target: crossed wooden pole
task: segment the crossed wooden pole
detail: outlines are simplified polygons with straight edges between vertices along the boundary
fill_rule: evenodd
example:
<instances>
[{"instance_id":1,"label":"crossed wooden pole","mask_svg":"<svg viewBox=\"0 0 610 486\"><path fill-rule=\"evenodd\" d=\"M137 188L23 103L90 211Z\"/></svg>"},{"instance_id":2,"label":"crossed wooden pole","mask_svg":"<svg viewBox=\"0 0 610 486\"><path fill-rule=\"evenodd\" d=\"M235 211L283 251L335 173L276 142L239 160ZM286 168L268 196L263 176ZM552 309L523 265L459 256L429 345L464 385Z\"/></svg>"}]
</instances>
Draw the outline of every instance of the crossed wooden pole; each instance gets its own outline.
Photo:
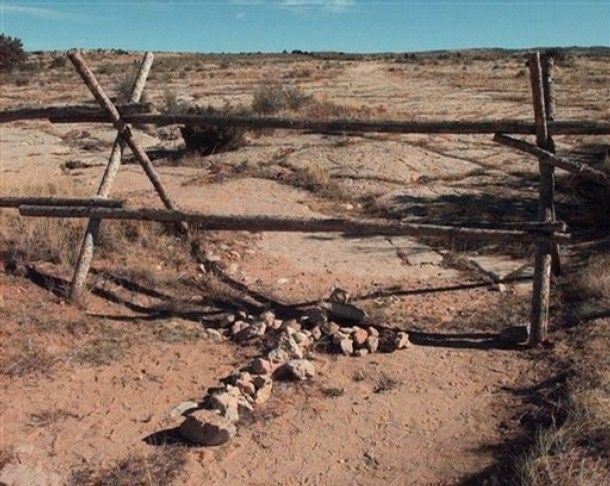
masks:
<instances>
[{"instance_id":1,"label":"crossed wooden pole","mask_svg":"<svg viewBox=\"0 0 610 486\"><path fill-rule=\"evenodd\" d=\"M559 248L556 242L547 241L537 243L534 264L534 276L529 337L530 344L542 342L546 340L548 329L551 281L551 269L557 274L560 270L559 259ZM548 119L552 120L554 116L554 107L553 94L551 90L551 63L546 61L542 65L540 55L537 51L529 57L528 63L532 93L533 106L536 130L536 143L539 148L551 153L555 153L555 145L548 129ZM555 181L554 166L548 163L543 156L539 156L539 181L538 218L539 222L553 222L556 218L554 199Z\"/></svg>"},{"instance_id":2,"label":"crossed wooden pole","mask_svg":"<svg viewBox=\"0 0 610 486\"><path fill-rule=\"evenodd\" d=\"M121 119L121 115L114 104L106 94L79 52L75 51L67 54L77 71L97 101L110 118L117 131L117 135L106 167L96 194L96 198L105 199L109 197L111 187L119 170L125 145L129 147L147 175L164 205L167 209L178 210L177 206L170 197L161 181L157 172L146 153L135 140L129 125ZM101 219L94 217L90 217L81 245L78 258L70 288L69 297L71 301L78 301L82 295L92 260L95 242L99 232ZM152 65L154 56L151 52L147 52L144 56L130 96L130 103L138 103L143 92L147 77ZM182 228L188 232L187 223L182 223Z\"/></svg>"}]
</instances>

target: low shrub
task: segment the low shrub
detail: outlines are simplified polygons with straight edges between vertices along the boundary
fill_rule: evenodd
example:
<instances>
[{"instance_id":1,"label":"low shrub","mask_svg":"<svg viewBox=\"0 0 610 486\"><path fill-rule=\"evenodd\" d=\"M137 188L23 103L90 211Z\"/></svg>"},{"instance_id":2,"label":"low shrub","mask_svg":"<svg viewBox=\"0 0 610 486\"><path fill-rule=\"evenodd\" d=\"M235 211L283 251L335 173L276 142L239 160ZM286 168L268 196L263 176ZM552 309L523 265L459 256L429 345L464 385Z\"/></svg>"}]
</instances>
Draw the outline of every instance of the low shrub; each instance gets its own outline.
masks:
<instances>
[{"instance_id":1,"label":"low shrub","mask_svg":"<svg viewBox=\"0 0 610 486\"><path fill-rule=\"evenodd\" d=\"M9 36L4 34L0 34L0 71L11 73L14 69L18 68L24 64L27 58L27 55L23 48L22 41L18 38Z\"/></svg>"},{"instance_id":2,"label":"low shrub","mask_svg":"<svg viewBox=\"0 0 610 486\"><path fill-rule=\"evenodd\" d=\"M311 96L305 94L293 85L282 84L278 83L274 83L270 85L260 87L254 94L252 105L252 109L255 113L269 115L284 110L295 110L299 109L305 104L311 100Z\"/></svg>"},{"instance_id":3,"label":"low shrub","mask_svg":"<svg viewBox=\"0 0 610 486\"><path fill-rule=\"evenodd\" d=\"M132 92L133 88L138 72L138 67L134 66L132 70L119 79L114 88L116 97L118 103L128 103L131 97ZM145 90L140 97L140 103L148 103L148 97Z\"/></svg>"},{"instance_id":4,"label":"low shrub","mask_svg":"<svg viewBox=\"0 0 610 486\"><path fill-rule=\"evenodd\" d=\"M187 151L196 152L202 155L209 155L215 153L225 152L234 150L245 145L245 136L246 129L242 127L230 126L219 126L208 124L199 124L197 125L188 125L181 128L181 133L185 143ZM188 113L194 114L214 116L244 115L248 113L242 108L235 108L228 105L220 109L211 106L203 107L195 107L188 110Z\"/></svg>"}]
</instances>

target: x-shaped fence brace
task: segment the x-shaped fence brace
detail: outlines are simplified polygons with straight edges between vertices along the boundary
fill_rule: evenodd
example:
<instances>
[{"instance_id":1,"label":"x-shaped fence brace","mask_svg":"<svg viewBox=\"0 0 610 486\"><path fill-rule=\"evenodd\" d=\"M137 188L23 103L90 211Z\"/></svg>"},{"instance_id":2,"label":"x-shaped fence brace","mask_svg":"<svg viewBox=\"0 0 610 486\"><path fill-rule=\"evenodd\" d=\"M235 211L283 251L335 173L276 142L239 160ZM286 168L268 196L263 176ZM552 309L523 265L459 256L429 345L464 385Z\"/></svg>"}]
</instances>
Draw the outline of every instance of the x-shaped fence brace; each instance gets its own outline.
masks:
<instances>
[{"instance_id":1,"label":"x-shaped fence brace","mask_svg":"<svg viewBox=\"0 0 610 486\"><path fill-rule=\"evenodd\" d=\"M79 52L72 52L67 55L77 71L95 98L108 115L117 130L117 135L106 167L96 194L97 198L105 199L109 196L111 187L120 167L125 144L130 148L154 187L161 200L167 209L175 210L179 209L167 192L159 177L157 172L146 153L135 140L128 124L122 120L119 111L104 91L92 72ZM89 221L81 245L70 288L70 299L74 301L79 299L83 292L93 256L94 243L98 235L101 219L93 217ZM138 103L142 95L148 74L151 68L154 57L151 52L147 52L144 56L134 83L129 103ZM183 230L188 231L188 225L182 221Z\"/></svg>"}]
</instances>

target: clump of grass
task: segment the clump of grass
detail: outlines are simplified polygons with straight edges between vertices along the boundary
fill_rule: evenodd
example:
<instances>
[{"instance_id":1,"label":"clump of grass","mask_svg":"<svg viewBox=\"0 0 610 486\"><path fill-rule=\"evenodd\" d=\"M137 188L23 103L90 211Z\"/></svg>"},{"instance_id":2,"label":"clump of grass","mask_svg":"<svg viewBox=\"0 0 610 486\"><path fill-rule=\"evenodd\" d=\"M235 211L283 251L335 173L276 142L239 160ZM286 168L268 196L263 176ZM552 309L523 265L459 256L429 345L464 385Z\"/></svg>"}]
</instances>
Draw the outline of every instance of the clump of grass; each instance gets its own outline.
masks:
<instances>
[{"instance_id":1,"label":"clump of grass","mask_svg":"<svg viewBox=\"0 0 610 486\"><path fill-rule=\"evenodd\" d=\"M77 221L65 218L30 218L22 217L10 212L0 212L0 258L5 261L33 262L40 261L49 262L66 267L73 267L78 256L79 246L86 222L81 220ZM128 255L130 251L158 249L166 254L176 247L176 238L172 233L174 227L168 225L131 221L104 221L101 226L95 248L100 251L101 256L108 257L119 255ZM44 195L68 197L84 196L81 191L69 185L61 187L50 185L45 187L24 187L18 195Z\"/></svg>"},{"instance_id":2,"label":"clump of grass","mask_svg":"<svg viewBox=\"0 0 610 486\"><path fill-rule=\"evenodd\" d=\"M30 414L30 418L28 422L28 426L35 428L42 427L46 427L57 423L68 418L78 418L78 415L68 411L61 409L57 409L53 410L44 410L40 412Z\"/></svg>"},{"instance_id":3,"label":"clump of grass","mask_svg":"<svg viewBox=\"0 0 610 486\"><path fill-rule=\"evenodd\" d=\"M567 384L565 397L554 413L551 427L541 427L536 430L533 444L517 460L515 474L519 484L532 485L575 485L604 484L610 476L610 463L604 458L610 448L610 396L608 390L610 383L607 379L600 383L599 377L595 379L579 374Z\"/></svg>"},{"instance_id":4,"label":"clump of grass","mask_svg":"<svg viewBox=\"0 0 610 486\"><path fill-rule=\"evenodd\" d=\"M126 347L124 340L117 337L102 336L93 339L87 343L73 354L72 361L82 364L87 364L93 366L100 366L109 365L119 360L125 355Z\"/></svg>"},{"instance_id":5,"label":"clump of grass","mask_svg":"<svg viewBox=\"0 0 610 486\"><path fill-rule=\"evenodd\" d=\"M305 94L296 87L289 84L274 83L269 85L265 85L259 88L254 94L252 104L252 111L259 114L267 115L276 113L285 110L298 110L305 104L311 100L311 96Z\"/></svg>"},{"instance_id":6,"label":"clump of grass","mask_svg":"<svg viewBox=\"0 0 610 486\"><path fill-rule=\"evenodd\" d=\"M172 320L163 323L155 327L153 332L155 337L162 342L171 343L175 343L188 342L203 338L204 334L200 324L191 322L178 321Z\"/></svg>"},{"instance_id":7,"label":"clump of grass","mask_svg":"<svg viewBox=\"0 0 610 486\"><path fill-rule=\"evenodd\" d=\"M73 265L76 260L78 249L75 243L80 240L84 226L84 222L67 219L31 218L20 217L11 212L0 212L0 252L6 261L17 255L21 260L34 261L44 261L66 265ZM52 184L44 186L26 186L13 195L42 195L67 197L74 196L83 196L82 192L73 186L66 185L62 187Z\"/></svg>"},{"instance_id":8,"label":"clump of grass","mask_svg":"<svg viewBox=\"0 0 610 486\"><path fill-rule=\"evenodd\" d=\"M115 84L114 88L116 99L118 103L128 103L131 97L133 88L138 74L137 68L132 68L132 70L123 75ZM144 91L140 98L140 103L148 103L148 94Z\"/></svg>"},{"instance_id":9,"label":"clump of grass","mask_svg":"<svg viewBox=\"0 0 610 486\"><path fill-rule=\"evenodd\" d=\"M383 371L377 380L373 390L374 393L379 393L393 390L399 387L402 383L401 381L385 373Z\"/></svg>"},{"instance_id":10,"label":"clump of grass","mask_svg":"<svg viewBox=\"0 0 610 486\"><path fill-rule=\"evenodd\" d=\"M344 395L345 393L345 388L337 387L325 387L321 390L324 396L331 398L336 398Z\"/></svg>"},{"instance_id":11,"label":"clump of grass","mask_svg":"<svg viewBox=\"0 0 610 486\"><path fill-rule=\"evenodd\" d=\"M64 265L73 265L76 260L78 250L75 244L81 238L83 227L82 223L67 219L22 218L9 213L0 215L0 247L6 260L18 255L21 259L29 261L46 261Z\"/></svg>"},{"instance_id":12,"label":"clump of grass","mask_svg":"<svg viewBox=\"0 0 610 486\"><path fill-rule=\"evenodd\" d=\"M363 369L359 369L354 372L352 376L352 380L355 382L362 382L366 380L367 375L365 370Z\"/></svg>"},{"instance_id":13,"label":"clump of grass","mask_svg":"<svg viewBox=\"0 0 610 486\"><path fill-rule=\"evenodd\" d=\"M556 344L568 372L565 379L552 391L539 391L542 396L540 402L549 404L543 415L542 424L535 429L532 443L516 457L514 472L516 483L530 485L584 485L605 484L610 476L610 462L607 457L610 446L610 356L608 349L610 342L610 330L605 319L601 318L580 325L576 332L568 333L569 344L558 340ZM581 305L586 314L592 305L601 304L602 315L607 308L608 282L607 277L609 260L606 254L593 256L576 277L567 277L565 283L560 287L561 299L570 302L570 311L579 316ZM591 296L601 296L597 301Z\"/></svg>"},{"instance_id":14,"label":"clump of grass","mask_svg":"<svg viewBox=\"0 0 610 486\"><path fill-rule=\"evenodd\" d=\"M11 449L7 448L2 448L4 449L0 449L0 470L2 470L6 465L10 463L14 460L16 456L15 452Z\"/></svg>"},{"instance_id":15,"label":"clump of grass","mask_svg":"<svg viewBox=\"0 0 610 486\"><path fill-rule=\"evenodd\" d=\"M17 352L4 358L2 364L2 374L11 377L19 377L31 374L38 373L44 374L49 373L57 358L51 354L42 346L28 339Z\"/></svg>"},{"instance_id":16,"label":"clump of grass","mask_svg":"<svg viewBox=\"0 0 610 486\"><path fill-rule=\"evenodd\" d=\"M178 114L186 112L188 109L188 107L183 101L179 99L177 92L168 87L166 87L163 93L163 111L168 114Z\"/></svg>"},{"instance_id":17,"label":"clump of grass","mask_svg":"<svg viewBox=\"0 0 610 486\"><path fill-rule=\"evenodd\" d=\"M610 296L610 255L606 254L596 254L590 257L588 264L577 275L574 285L577 291L588 297L605 297Z\"/></svg>"},{"instance_id":18,"label":"clump of grass","mask_svg":"<svg viewBox=\"0 0 610 486\"><path fill-rule=\"evenodd\" d=\"M151 453L144 455L137 455L133 454L124 459L112 464L97 468L89 466L76 470L71 475L69 484L76 486L97 486L102 485L125 486L139 485L144 486L157 485L162 486L171 484L177 479L187 463L186 448L177 446L157 446Z\"/></svg>"},{"instance_id":19,"label":"clump of grass","mask_svg":"<svg viewBox=\"0 0 610 486\"><path fill-rule=\"evenodd\" d=\"M380 108L374 108L363 105L358 106L338 104L332 101L324 99L313 99L305 105L301 111L303 117L317 119L358 119L362 118L367 119L373 117L377 112L384 111Z\"/></svg>"},{"instance_id":20,"label":"clump of grass","mask_svg":"<svg viewBox=\"0 0 610 486\"><path fill-rule=\"evenodd\" d=\"M100 250L106 255L123 252L127 246L139 249L148 250L161 245L171 247L171 241L173 238L170 228L166 225L152 223L140 221L105 221L102 224L99 234L97 244Z\"/></svg>"},{"instance_id":21,"label":"clump of grass","mask_svg":"<svg viewBox=\"0 0 610 486\"><path fill-rule=\"evenodd\" d=\"M292 174L290 178L290 184L296 187L302 188L311 192L316 193L330 199L339 200L350 199L337 182L336 180L332 179L331 175L328 169L315 162L306 166L293 168Z\"/></svg>"}]
</instances>

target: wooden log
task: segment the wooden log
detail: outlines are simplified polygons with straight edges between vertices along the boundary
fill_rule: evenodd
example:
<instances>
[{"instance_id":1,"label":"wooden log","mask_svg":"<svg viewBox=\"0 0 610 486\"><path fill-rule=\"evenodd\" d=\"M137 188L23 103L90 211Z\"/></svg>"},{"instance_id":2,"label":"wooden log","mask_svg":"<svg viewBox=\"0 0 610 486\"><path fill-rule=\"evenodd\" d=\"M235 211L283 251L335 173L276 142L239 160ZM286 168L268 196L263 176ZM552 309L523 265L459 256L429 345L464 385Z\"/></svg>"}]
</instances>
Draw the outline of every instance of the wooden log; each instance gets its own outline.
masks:
<instances>
[{"instance_id":1,"label":"wooden log","mask_svg":"<svg viewBox=\"0 0 610 486\"><path fill-rule=\"evenodd\" d=\"M543 56L542 61L543 82L543 86L547 124L555 119L556 115L556 105L553 86L554 86L552 77L552 73L554 65L554 60L552 56Z\"/></svg>"},{"instance_id":2,"label":"wooden log","mask_svg":"<svg viewBox=\"0 0 610 486\"><path fill-rule=\"evenodd\" d=\"M537 129L531 122L520 120L456 121L431 121L427 122L413 121L383 120L327 120L262 117L221 116L176 114L130 114L124 116L123 120L129 123L162 125L195 125L204 123L219 126L238 126L250 129L280 129L303 130L322 133L370 132L412 134L487 134L502 133L534 135ZM548 127L551 133L559 135L573 134L590 135L599 135L610 134L610 122L578 120L580 121L560 121L549 123ZM99 114L79 117L57 116L49 117L52 123L73 123L77 122L106 123L113 120L106 115Z\"/></svg>"},{"instance_id":3,"label":"wooden log","mask_svg":"<svg viewBox=\"0 0 610 486\"><path fill-rule=\"evenodd\" d=\"M538 242L536 250L534 265L534 277L530 326L528 344L536 345L546 340L548 327L550 299L551 269L551 255L549 242ZM528 65L530 73L530 79L536 129L536 140L539 147L545 149L550 148L550 135L548 130L544 98L543 79L539 53L534 53L529 58ZM554 180L553 167L539 158L539 171L540 175L539 190L538 218L540 222L552 221L554 216Z\"/></svg>"},{"instance_id":4,"label":"wooden log","mask_svg":"<svg viewBox=\"0 0 610 486\"><path fill-rule=\"evenodd\" d=\"M574 161L565 157L556 155L549 151L527 142L523 140L517 139L497 133L494 137L494 141L501 144L521 151L532 155L552 166L565 170L578 176L586 178L606 186L610 186L610 179L606 173L581 162Z\"/></svg>"},{"instance_id":5,"label":"wooden log","mask_svg":"<svg viewBox=\"0 0 610 486\"><path fill-rule=\"evenodd\" d=\"M182 221L196 225L205 230L249 231L254 232L336 232L360 236L383 235L416 235L450 237L460 237L484 240L531 241L547 240L570 241L570 235L539 229L520 230L472 228L466 227L411 223L381 220L338 218L307 218L206 214L176 210L141 208L127 208L123 209L107 208L24 206L19 207L20 214L27 216L66 218L84 218L91 217L103 219L130 220L165 222L177 222Z\"/></svg>"},{"instance_id":6,"label":"wooden log","mask_svg":"<svg viewBox=\"0 0 610 486\"><path fill-rule=\"evenodd\" d=\"M537 230L559 232L567 232L568 226L565 222L561 221L542 222L534 221L532 222L503 222L497 225L496 224L496 228L500 228L521 229L526 230L530 229L533 230Z\"/></svg>"},{"instance_id":7,"label":"wooden log","mask_svg":"<svg viewBox=\"0 0 610 486\"><path fill-rule=\"evenodd\" d=\"M552 56L546 55L541 59L544 101L545 103L545 112L547 120L547 124L555 119L555 109L556 107L553 89L552 70L554 64ZM552 244L551 247L552 270L555 275L561 275L561 270L559 247L557 244ZM551 134L549 133L547 149L552 153L556 153L556 146ZM553 219L556 219L556 209L553 205Z\"/></svg>"},{"instance_id":8,"label":"wooden log","mask_svg":"<svg viewBox=\"0 0 610 486\"><path fill-rule=\"evenodd\" d=\"M88 223L81 245L69 291L69 299L74 302L78 301L85 287L87 277L93 257L94 245L98 236L101 220L92 218ZM108 198L111 187L120 167L124 146L124 142L120 134L117 134L109 159L97 191L97 197ZM151 52L147 52L144 56L133 85L129 103L138 103L142 95L148 74L152 65L154 57Z\"/></svg>"},{"instance_id":9,"label":"wooden log","mask_svg":"<svg viewBox=\"0 0 610 486\"><path fill-rule=\"evenodd\" d=\"M50 119L55 117L79 119L90 117L106 117L106 113L97 106L83 105L65 105L63 106L35 107L29 107L18 109L0 111L0 123L5 123L22 120L41 119ZM152 104L129 103L127 104L118 105L117 109L122 116L147 113L152 111Z\"/></svg>"},{"instance_id":10,"label":"wooden log","mask_svg":"<svg viewBox=\"0 0 610 486\"><path fill-rule=\"evenodd\" d=\"M0 207L11 208L17 208L22 205L62 206L112 207L119 208L123 206L123 201L114 199L88 198L69 198L50 196L49 197L43 196L26 197L10 196L2 196L0 199Z\"/></svg>"},{"instance_id":11,"label":"wooden log","mask_svg":"<svg viewBox=\"0 0 610 486\"><path fill-rule=\"evenodd\" d=\"M156 171L152 163L145 152L136 142L126 121L122 119L116 107L108 97L102 88L79 52L75 51L68 54L68 56L77 71L87 86L98 102L106 112L108 117L111 121L144 170L166 208L171 209L177 209L177 206L169 196Z\"/></svg>"}]
</instances>

